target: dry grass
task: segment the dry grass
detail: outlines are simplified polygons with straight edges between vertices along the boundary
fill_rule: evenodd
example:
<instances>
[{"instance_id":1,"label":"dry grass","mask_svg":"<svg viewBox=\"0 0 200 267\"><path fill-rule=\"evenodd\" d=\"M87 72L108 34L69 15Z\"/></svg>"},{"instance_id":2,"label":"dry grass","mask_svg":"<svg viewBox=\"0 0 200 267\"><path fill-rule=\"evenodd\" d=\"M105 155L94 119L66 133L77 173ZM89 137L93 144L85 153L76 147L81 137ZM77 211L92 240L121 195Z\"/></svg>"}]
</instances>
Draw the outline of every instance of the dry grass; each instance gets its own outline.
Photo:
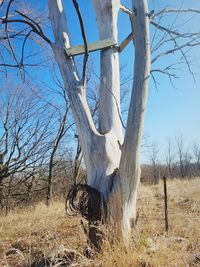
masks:
<instances>
[{"instance_id":1,"label":"dry grass","mask_svg":"<svg viewBox=\"0 0 200 267\"><path fill-rule=\"evenodd\" d=\"M88 266L117 267L139 266L143 267L160 266L175 266L179 267L184 266L200 266L200 178L196 179L181 181L177 180L168 182L169 202L169 216L170 230L167 236L164 230L163 187L162 183L157 186L140 186L138 205L140 217L137 227L133 233L133 240L130 248L125 248L121 242L115 243L111 245L108 241L104 241L103 252L100 254L96 254L92 259L88 259L83 252L86 245L86 241L81 229L79 219L73 220L65 217L64 206L64 202L60 201L56 202L48 209L42 204L37 205L33 210L19 210L12 213L5 217L0 217L0 266L16 266L20 267L30 266L35 260L37 262L43 258L47 258L55 259L54 264L49 266L62 266L58 264L59 255L66 262L63 266ZM34 266L45 266L35 264Z\"/></svg>"}]
</instances>

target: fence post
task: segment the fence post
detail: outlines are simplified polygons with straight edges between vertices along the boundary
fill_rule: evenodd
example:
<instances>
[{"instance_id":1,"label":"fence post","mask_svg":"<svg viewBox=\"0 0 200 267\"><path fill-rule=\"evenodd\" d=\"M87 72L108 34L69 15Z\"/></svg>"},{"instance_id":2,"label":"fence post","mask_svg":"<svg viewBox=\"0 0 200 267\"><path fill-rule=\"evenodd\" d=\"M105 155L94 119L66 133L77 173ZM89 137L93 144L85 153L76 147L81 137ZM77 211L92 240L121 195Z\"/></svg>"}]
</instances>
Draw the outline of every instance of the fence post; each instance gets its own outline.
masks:
<instances>
[{"instance_id":1,"label":"fence post","mask_svg":"<svg viewBox=\"0 0 200 267\"><path fill-rule=\"evenodd\" d=\"M164 188L164 196L165 212L165 229L168 234L169 227L168 218L168 202L167 187L167 180L165 175L163 176Z\"/></svg>"}]
</instances>

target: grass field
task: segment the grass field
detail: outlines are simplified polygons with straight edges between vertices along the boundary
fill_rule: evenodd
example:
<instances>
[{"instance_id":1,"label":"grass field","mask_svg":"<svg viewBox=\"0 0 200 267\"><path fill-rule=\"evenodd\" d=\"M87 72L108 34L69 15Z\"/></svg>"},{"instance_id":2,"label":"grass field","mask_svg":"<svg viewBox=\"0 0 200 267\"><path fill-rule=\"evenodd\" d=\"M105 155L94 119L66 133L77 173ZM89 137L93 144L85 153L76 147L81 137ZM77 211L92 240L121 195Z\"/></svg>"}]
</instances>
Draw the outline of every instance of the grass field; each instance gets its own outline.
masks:
<instances>
[{"instance_id":1,"label":"grass field","mask_svg":"<svg viewBox=\"0 0 200 267\"><path fill-rule=\"evenodd\" d=\"M89 259L83 254L86 246L86 240L80 225L79 219L70 219L65 216L64 201L55 201L49 209L42 203L31 209L16 210L5 217L0 217L0 266L22 267L29 266L35 267L50 266L95 266L110 267L115 266L119 267L138 266L144 267L161 266L175 266L179 267L184 266L200 266L200 178L181 181L179 180L168 181L169 211L169 223L170 227L168 235L165 233L164 216L164 209L163 186L162 181L159 185L153 186L140 186L138 203L139 221L136 228L133 232L133 241L129 248L123 246L122 242L115 242L111 245L105 240L102 253L93 255L93 257Z\"/></svg>"}]
</instances>

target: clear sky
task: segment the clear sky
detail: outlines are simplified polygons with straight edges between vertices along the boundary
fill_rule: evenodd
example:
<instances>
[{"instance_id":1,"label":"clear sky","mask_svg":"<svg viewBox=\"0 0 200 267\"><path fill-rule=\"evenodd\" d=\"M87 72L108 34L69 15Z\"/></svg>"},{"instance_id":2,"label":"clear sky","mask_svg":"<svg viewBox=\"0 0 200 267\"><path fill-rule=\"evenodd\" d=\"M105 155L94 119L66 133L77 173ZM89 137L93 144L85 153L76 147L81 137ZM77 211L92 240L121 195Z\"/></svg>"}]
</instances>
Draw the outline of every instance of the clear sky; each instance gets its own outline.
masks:
<instances>
[{"instance_id":1,"label":"clear sky","mask_svg":"<svg viewBox=\"0 0 200 267\"><path fill-rule=\"evenodd\" d=\"M152 80L150 82L148 102L146 113L144 133L148 134L153 142L158 142L164 149L167 137L177 137L182 135L189 146L194 142L200 143L200 76L196 74L195 83L186 66L178 65L177 75L179 78L175 79L173 88L168 78L163 75L156 76L159 82L157 90ZM92 0L79 0L87 35L88 42L98 40L98 32L93 8L92 4ZM62 0L65 4L67 13L69 27L71 35L72 45L82 44L82 41L78 21L71 0ZM172 7L190 7L200 8L200 0L186 0L182 1L178 0L167 0L163 1L159 0L149 0L149 10L155 9L155 12L162 8L167 6ZM132 75L133 71L133 55L134 49L131 43L120 55L121 65L125 66L126 75ZM186 29L200 32L200 14L193 17L193 20L187 20L190 18L186 15L174 22L175 27L179 24L186 22L181 29ZM119 42L123 40L130 32L130 23L126 14L119 14ZM159 68L173 63L180 59L181 55L180 54L163 57L156 66L152 66L152 68ZM90 59L94 63L95 72L98 73L99 53L94 53L90 55ZM34 0L30 4L34 4L42 10L47 8L47 0L40 1ZM196 60L200 59L200 46L190 53ZM194 61L193 71L200 74L200 61ZM162 24L166 26L170 26L172 22L172 17L168 16L167 18L162 20ZM132 2L130 0L123 1L123 4L130 7ZM51 36L50 30L47 30L48 35ZM153 29L150 34L153 35Z\"/></svg>"}]
</instances>

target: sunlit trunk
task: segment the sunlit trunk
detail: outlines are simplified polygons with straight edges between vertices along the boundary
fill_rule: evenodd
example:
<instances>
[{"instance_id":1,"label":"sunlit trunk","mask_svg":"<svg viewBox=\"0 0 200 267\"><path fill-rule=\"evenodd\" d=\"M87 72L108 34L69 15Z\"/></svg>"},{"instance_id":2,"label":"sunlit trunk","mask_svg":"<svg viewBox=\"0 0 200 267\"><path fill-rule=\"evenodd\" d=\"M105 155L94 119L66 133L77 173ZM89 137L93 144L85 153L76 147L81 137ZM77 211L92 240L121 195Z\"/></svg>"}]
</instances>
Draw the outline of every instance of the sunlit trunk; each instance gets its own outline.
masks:
<instances>
[{"instance_id":1,"label":"sunlit trunk","mask_svg":"<svg viewBox=\"0 0 200 267\"><path fill-rule=\"evenodd\" d=\"M148 85L150 66L149 24L147 0L137 0L133 1L133 10L137 10L133 23L135 52L134 77L132 93L129 110L125 138L123 138L123 134L121 122L120 103L120 87L119 62L118 51L116 47L101 51L100 62L101 67L100 74L99 122L99 130L96 129L90 112L86 98L86 89L78 75L73 59L67 58L63 47L70 48L69 35L65 15L61 0L49 0L50 18L55 38L55 43L53 46L54 55L59 67L68 96L80 139L81 147L86 167L88 183L91 187L96 189L103 195L104 199L107 203L108 211L107 222L119 228L125 239L127 239L136 217L136 208L137 190L140 179L140 149L145 109L148 90ZM117 40L117 18L121 1L115 0L104 0L100 1L94 0L94 4L100 36L100 40L112 37Z\"/></svg>"}]
</instances>

